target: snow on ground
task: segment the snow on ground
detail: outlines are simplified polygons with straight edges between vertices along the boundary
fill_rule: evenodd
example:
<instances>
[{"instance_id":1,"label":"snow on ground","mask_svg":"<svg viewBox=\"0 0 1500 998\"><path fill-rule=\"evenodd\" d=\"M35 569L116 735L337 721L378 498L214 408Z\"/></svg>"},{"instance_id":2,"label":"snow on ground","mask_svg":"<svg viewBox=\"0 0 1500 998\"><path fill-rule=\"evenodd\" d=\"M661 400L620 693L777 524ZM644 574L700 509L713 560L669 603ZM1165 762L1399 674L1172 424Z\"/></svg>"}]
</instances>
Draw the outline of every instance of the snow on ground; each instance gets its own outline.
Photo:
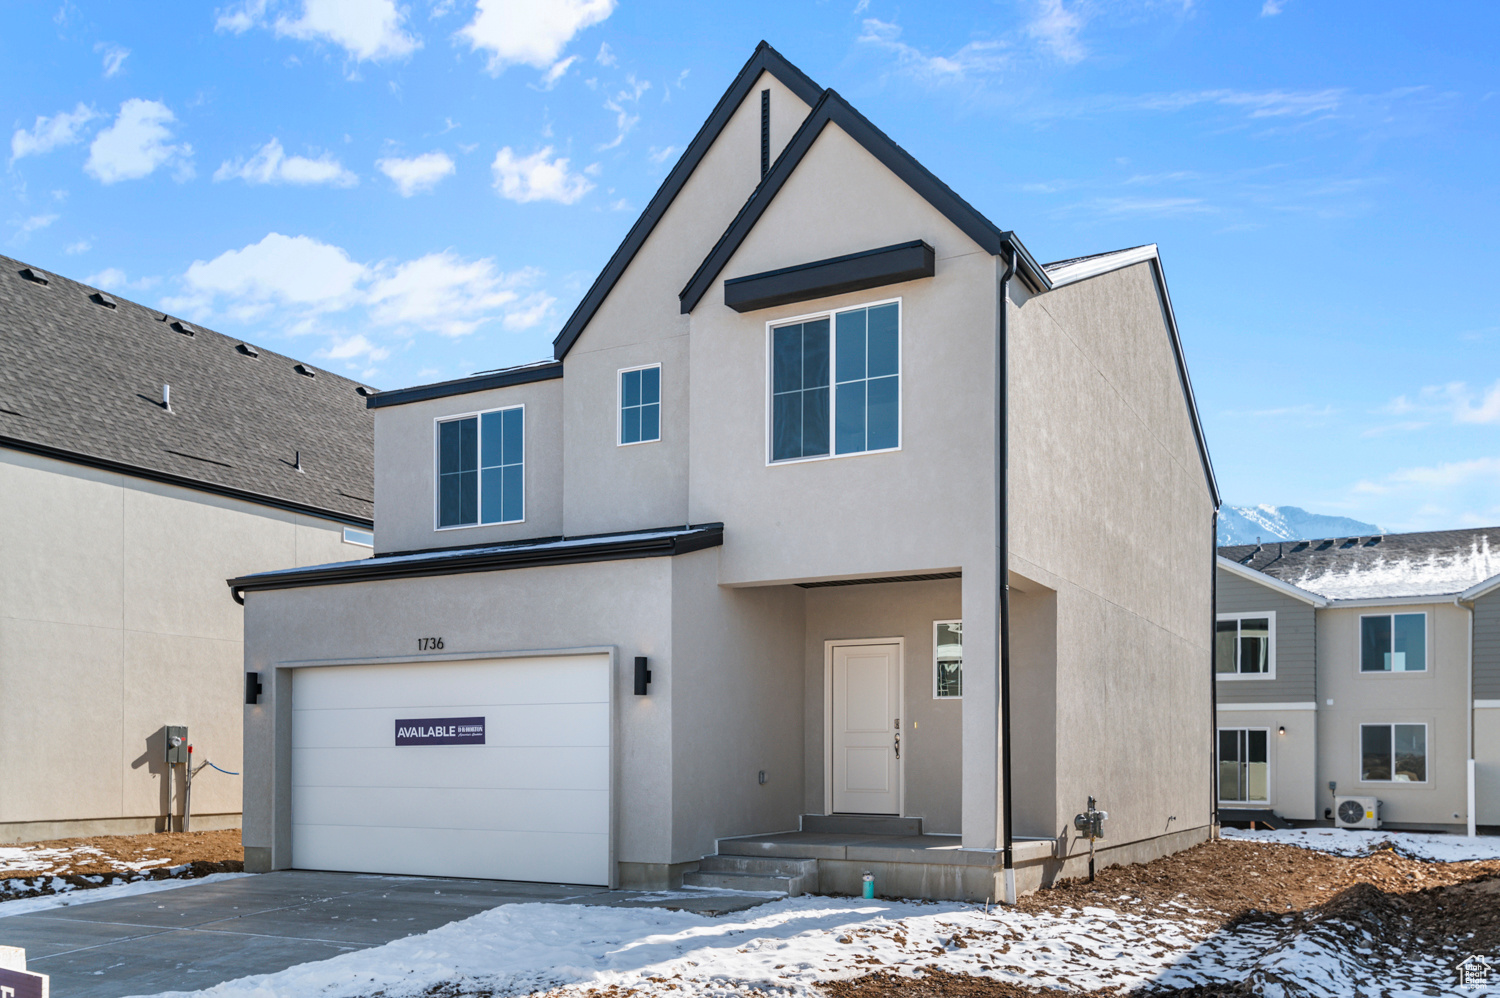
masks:
<instances>
[{"instance_id":1,"label":"snow on ground","mask_svg":"<svg viewBox=\"0 0 1500 998\"><path fill-rule=\"evenodd\" d=\"M1475 838L1450 834L1341 829L1316 827L1312 828L1273 830L1247 830L1224 828L1221 836L1226 839L1292 845L1345 856L1363 856L1388 847L1409 858L1435 862L1452 862L1500 859L1500 836L1479 836Z\"/></svg>"},{"instance_id":2,"label":"snow on ground","mask_svg":"<svg viewBox=\"0 0 1500 998\"><path fill-rule=\"evenodd\" d=\"M91 860L98 864L108 864L121 871L140 871L172 863L172 857L165 855L158 858L132 862L112 857L96 847L85 845L79 845L69 848L48 847L40 845L21 845L17 846L0 846L0 878L42 875L68 871L72 867Z\"/></svg>"},{"instance_id":3,"label":"snow on ground","mask_svg":"<svg viewBox=\"0 0 1500 998\"><path fill-rule=\"evenodd\" d=\"M1338 998L1370 970L1338 943L1296 931L1293 914L1245 921L1225 932L1189 913L1170 918L1141 915L1135 899L1127 895L1103 905L1039 913L966 904L902 902L809 896L777 901L748 911L715 917L660 909L541 903L506 905L423 934L275 973L241 978L197 992L171 992L158 998L339 998L379 994L388 998L413 998L435 988L455 994L521 995L561 988L556 998L603 986L661 998L746 998L750 989L782 998L814 998L816 984L882 970L912 975L931 968L1039 987L1079 990L1135 986L1187 987L1255 980L1266 994L1283 994L1282 981L1304 982L1304 998ZM1452 978L1451 968L1436 960L1382 971L1383 994L1441 994Z\"/></svg>"},{"instance_id":4,"label":"snow on ground","mask_svg":"<svg viewBox=\"0 0 1500 998\"><path fill-rule=\"evenodd\" d=\"M251 875L243 873L217 873L197 878L174 877L167 879L135 881L85 889L60 878L54 878L51 886L56 893L0 902L0 918L68 906L156 892ZM97 875L80 878L94 882L102 882L103 877Z\"/></svg>"}]
</instances>

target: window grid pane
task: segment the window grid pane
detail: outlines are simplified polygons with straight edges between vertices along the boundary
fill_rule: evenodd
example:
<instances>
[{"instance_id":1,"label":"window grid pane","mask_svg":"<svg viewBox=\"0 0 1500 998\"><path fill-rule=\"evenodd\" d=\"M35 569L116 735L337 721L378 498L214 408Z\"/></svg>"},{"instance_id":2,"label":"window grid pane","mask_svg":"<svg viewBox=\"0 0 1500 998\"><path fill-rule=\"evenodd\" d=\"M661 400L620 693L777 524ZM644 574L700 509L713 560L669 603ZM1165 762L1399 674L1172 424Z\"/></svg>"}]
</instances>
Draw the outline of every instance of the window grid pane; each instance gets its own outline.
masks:
<instances>
[{"instance_id":1,"label":"window grid pane","mask_svg":"<svg viewBox=\"0 0 1500 998\"><path fill-rule=\"evenodd\" d=\"M1419 724L1395 724L1394 729L1394 780L1402 782L1426 782L1426 726Z\"/></svg>"},{"instance_id":2,"label":"window grid pane","mask_svg":"<svg viewBox=\"0 0 1500 998\"><path fill-rule=\"evenodd\" d=\"M660 440L660 368L653 367L621 373L621 398L620 443L625 444Z\"/></svg>"},{"instance_id":3,"label":"window grid pane","mask_svg":"<svg viewBox=\"0 0 1500 998\"><path fill-rule=\"evenodd\" d=\"M837 313L837 376L835 410L835 453L844 454L899 447L899 362L898 307L893 304Z\"/></svg>"},{"instance_id":4,"label":"window grid pane","mask_svg":"<svg viewBox=\"0 0 1500 998\"><path fill-rule=\"evenodd\" d=\"M478 419L472 417L439 423L439 526L471 525L478 522L478 476L476 472L478 461Z\"/></svg>"},{"instance_id":5,"label":"window grid pane","mask_svg":"<svg viewBox=\"0 0 1500 998\"><path fill-rule=\"evenodd\" d=\"M438 526L445 527L520 521L524 515L524 410L517 407L439 423L438 431Z\"/></svg>"},{"instance_id":6,"label":"window grid pane","mask_svg":"<svg viewBox=\"0 0 1500 998\"><path fill-rule=\"evenodd\" d=\"M1390 725L1361 725L1361 781L1389 781L1392 777L1392 753L1391 736L1392 730Z\"/></svg>"},{"instance_id":7,"label":"window grid pane","mask_svg":"<svg viewBox=\"0 0 1500 998\"><path fill-rule=\"evenodd\" d=\"M828 454L828 409L829 323L827 318L773 329L772 461L824 455Z\"/></svg>"},{"instance_id":8,"label":"window grid pane","mask_svg":"<svg viewBox=\"0 0 1500 998\"><path fill-rule=\"evenodd\" d=\"M1361 672L1382 672L1391 670L1391 646L1392 642L1391 625L1392 618L1388 615L1362 617L1360 621L1361 641Z\"/></svg>"},{"instance_id":9,"label":"window grid pane","mask_svg":"<svg viewBox=\"0 0 1500 998\"><path fill-rule=\"evenodd\" d=\"M1426 670L1425 657L1425 614L1395 614L1393 620L1393 636L1391 660L1391 671L1421 672Z\"/></svg>"},{"instance_id":10,"label":"window grid pane","mask_svg":"<svg viewBox=\"0 0 1500 998\"><path fill-rule=\"evenodd\" d=\"M938 623L935 628L935 663L936 667L935 694L936 698L956 698L962 696L962 623Z\"/></svg>"}]
</instances>

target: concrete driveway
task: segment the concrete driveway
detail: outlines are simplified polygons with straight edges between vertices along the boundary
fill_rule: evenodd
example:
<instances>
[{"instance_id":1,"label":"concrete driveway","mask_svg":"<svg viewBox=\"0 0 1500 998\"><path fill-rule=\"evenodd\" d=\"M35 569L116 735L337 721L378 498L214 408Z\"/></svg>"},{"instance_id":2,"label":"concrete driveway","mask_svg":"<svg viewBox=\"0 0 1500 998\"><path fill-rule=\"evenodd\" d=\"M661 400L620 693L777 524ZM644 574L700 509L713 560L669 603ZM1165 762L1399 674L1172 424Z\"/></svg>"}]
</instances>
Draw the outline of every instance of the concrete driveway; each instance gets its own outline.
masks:
<instances>
[{"instance_id":1,"label":"concrete driveway","mask_svg":"<svg viewBox=\"0 0 1500 998\"><path fill-rule=\"evenodd\" d=\"M417 934L507 903L596 899L604 903L621 903L621 893L592 887L294 871L284 871L0 918L0 944L24 947L30 970L51 975L51 993L62 998L108 998L204 988L246 975L268 973Z\"/></svg>"}]
</instances>

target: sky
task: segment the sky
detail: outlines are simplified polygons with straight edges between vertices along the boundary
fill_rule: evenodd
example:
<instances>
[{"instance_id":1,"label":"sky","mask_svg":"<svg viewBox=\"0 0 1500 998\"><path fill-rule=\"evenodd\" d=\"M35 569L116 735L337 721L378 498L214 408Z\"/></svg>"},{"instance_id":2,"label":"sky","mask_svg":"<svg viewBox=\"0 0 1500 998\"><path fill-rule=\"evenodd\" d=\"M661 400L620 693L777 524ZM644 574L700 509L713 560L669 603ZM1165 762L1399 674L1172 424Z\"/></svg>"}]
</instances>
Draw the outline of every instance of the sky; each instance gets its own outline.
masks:
<instances>
[{"instance_id":1,"label":"sky","mask_svg":"<svg viewBox=\"0 0 1500 998\"><path fill-rule=\"evenodd\" d=\"M891 0L670 4L622 0L258 0L133 4L68 1L12 5L0 43L0 122L11 134L0 190L0 252L386 389L551 357L551 339L762 37L823 86L834 88L959 193L1045 261L1154 242L1160 250L1224 501L1287 504L1407 531L1500 524L1500 170L1500 5L1475 2L1425 6L1298 0L1016 0L914 4Z\"/></svg>"}]
</instances>

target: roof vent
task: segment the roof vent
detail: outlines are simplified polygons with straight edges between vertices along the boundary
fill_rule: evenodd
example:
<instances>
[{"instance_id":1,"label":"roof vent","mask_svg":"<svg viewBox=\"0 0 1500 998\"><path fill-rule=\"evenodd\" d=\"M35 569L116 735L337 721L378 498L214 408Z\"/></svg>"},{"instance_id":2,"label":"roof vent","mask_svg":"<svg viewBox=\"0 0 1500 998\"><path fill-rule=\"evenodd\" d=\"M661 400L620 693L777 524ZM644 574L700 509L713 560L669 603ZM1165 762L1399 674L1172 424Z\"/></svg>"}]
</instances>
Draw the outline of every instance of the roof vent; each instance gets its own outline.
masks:
<instances>
[{"instance_id":1,"label":"roof vent","mask_svg":"<svg viewBox=\"0 0 1500 998\"><path fill-rule=\"evenodd\" d=\"M50 275L38 269L31 267L26 267L19 272L22 277L29 281L43 285L48 285L50 281Z\"/></svg>"},{"instance_id":2,"label":"roof vent","mask_svg":"<svg viewBox=\"0 0 1500 998\"><path fill-rule=\"evenodd\" d=\"M112 309L117 307L117 302L109 295L101 291L96 291L89 295L90 300L98 304Z\"/></svg>"},{"instance_id":3,"label":"roof vent","mask_svg":"<svg viewBox=\"0 0 1500 998\"><path fill-rule=\"evenodd\" d=\"M1306 541L1301 541L1292 549L1294 553L1305 550L1311 545Z\"/></svg>"},{"instance_id":4,"label":"roof vent","mask_svg":"<svg viewBox=\"0 0 1500 998\"><path fill-rule=\"evenodd\" d=\"M1345 541L1340 547L1343 548L1349 548L1358 546L1360 542L1360 537L1352 537Z\"/></svg>"},{"instance_id":5,"label":"roof vent","mask_svg":"<svg viewBox=\"0 0 1500 998\"><path fill-rule=\"evenodd\" d=\"M1383 539L1383 536L1375 536L1366 541L1364 546L1367 547L1373 546L1381 543Z\"/></svg>"},{"instance_id":6,"label":"roof vent","mask_svg":"<svg viewBox=\"0 0 1500 998\"><path fill-rule=\"evenodd\" d=\"M259 353L252 345L241 343L236 346L237 351L246 356L254 358L259 356Z\"/></svg>"},{"instance_id":7,"label":"roof vent","mask_svg":"<svg viewBox=\"0 0 1500 998\"><path fill-rule=\"evenodd\" d=\"M316 372L302 363L294 364L294 370L298 373L305 376L312 377L316 377Z\"/></svg>"},{"instance_id":8,"label":"roof vent","mask_svg":"<svg viewBox=\"0 0 1500 998\"><path fill-rule=\"evenodd\" d=\"M190 336L194 336L197 330L191 325L179 319L173 319L170 323L171 328L180 333Z\"/></svg>"}]
</instances>

